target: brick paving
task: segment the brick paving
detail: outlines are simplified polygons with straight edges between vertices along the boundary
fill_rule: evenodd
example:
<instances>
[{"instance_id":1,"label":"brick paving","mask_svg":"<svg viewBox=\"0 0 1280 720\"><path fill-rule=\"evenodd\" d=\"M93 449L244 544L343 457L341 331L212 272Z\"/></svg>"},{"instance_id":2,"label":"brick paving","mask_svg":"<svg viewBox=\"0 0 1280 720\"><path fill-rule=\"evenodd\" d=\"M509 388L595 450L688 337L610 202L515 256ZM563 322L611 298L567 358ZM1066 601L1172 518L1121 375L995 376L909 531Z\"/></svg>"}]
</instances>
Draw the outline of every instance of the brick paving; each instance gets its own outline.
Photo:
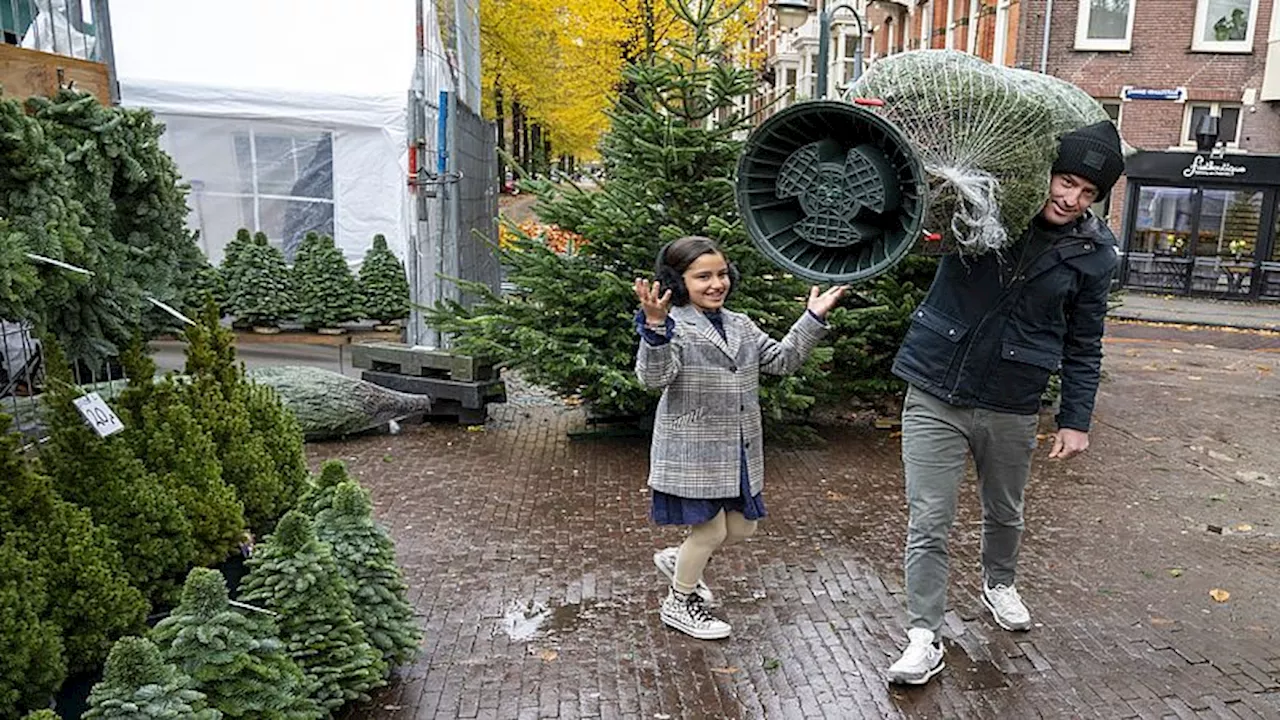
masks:
<instances>
[{"instance_id":1,"label":"brick paving","mask_svg":"<svg viewBox=\"0 0 1280 720\"><path fill-rule=\"evenodd\" d=\"M1087 456L1065 463L1037 462L1032 477L1019 585L1037 624L1029 633L1006 633L993 623L978 600L979 511L972 485L966 487L952 540L953 582L944 632L948 669L924 689L886 686L885 669L905 642L901 560L905 521L897 438L890 432L855 425L823 429L825 445L769 447L766 497L770 513L754 539L716 555L707 575L735 632L727 641L701 642L668 630L658 619L657 604L665 586L649 560L653 550L679 541L678 530L656 528L645 520L647 444L643 438L569 439L584 423L580 409L550 405L501 405L483 430L441 424L407 427L402 434L309 446L313 461L342 457L374 495L378 517L391 529L426 635L422 655L371 702L348 710L352 719L505 718L1280 718L1280 450L1277 446L1280 355L1213 345L1186 331L1166 329L1160 338L1111 334L1093 444ZM1231 593L1226 603L1211 598L1213 588Z\"/></svg>"}]
</instances>

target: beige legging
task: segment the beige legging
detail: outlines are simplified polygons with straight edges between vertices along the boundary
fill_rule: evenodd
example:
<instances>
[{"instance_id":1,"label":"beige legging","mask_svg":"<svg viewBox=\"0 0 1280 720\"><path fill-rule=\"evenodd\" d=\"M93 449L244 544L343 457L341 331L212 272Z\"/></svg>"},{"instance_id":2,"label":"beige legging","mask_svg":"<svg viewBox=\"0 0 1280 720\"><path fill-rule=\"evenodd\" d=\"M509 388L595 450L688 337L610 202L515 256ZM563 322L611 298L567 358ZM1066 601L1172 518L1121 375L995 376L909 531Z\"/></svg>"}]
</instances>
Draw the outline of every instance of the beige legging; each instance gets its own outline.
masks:
<instances>
[{"instance_id":1,"label":"beige legging","mask_svg":"<svg viewBox=\"0 0 1280 720\"><path fill-rule=\"evenodd\" d=\"M756 531L757 521L747 520L741 512L721 510L713 519L692 527L686 539L679 548L673 584L675 590L684 593L692 593L710 557L719 547L737 542L751 536Z\"/></svg>"}]
</instances>

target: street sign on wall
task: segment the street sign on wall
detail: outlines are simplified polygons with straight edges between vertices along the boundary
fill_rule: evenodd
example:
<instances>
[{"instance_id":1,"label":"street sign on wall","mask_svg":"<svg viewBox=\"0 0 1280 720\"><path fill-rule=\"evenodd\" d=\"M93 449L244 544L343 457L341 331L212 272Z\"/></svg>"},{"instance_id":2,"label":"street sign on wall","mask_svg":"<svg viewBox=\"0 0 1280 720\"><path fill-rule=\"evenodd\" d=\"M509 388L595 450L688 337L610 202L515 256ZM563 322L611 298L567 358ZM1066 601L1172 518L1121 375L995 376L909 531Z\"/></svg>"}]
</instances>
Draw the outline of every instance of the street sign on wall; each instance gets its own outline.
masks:
<instances>
[{"instance_id":1,"label":"street sign on wall","mask_svg":"<svg viewBox=\"0 0 1280 720\"><path fill-rule=\"evenodd\" d=\"M1139 100L1170 101L1180 103L1186 102L1187 92L1186 87L1164 88L1148 88L1128 86L1124 86L1121 91L1121 99L1126 101Z\"/></svg>"}]
</instances>

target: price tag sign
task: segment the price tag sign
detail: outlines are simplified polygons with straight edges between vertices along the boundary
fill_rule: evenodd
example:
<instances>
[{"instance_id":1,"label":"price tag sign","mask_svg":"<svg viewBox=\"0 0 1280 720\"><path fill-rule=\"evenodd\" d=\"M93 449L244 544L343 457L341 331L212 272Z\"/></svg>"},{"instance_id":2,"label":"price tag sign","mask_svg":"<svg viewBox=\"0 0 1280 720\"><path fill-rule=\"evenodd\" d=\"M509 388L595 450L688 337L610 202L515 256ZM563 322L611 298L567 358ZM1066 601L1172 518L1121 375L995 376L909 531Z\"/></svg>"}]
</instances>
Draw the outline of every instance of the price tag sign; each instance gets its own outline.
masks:
<instances>
[{"instance_id":1,"label":"price tag sign","mask_svg":"<svg viewBox=\"0 0 1280 720\"><path fill-rule=\"evenodd\" d=\"M99 436L104 438L125 429L118 417L98 394L94 392L75 399L75 405L90 427L96 431Z\"/></svg>"}]
</instances>

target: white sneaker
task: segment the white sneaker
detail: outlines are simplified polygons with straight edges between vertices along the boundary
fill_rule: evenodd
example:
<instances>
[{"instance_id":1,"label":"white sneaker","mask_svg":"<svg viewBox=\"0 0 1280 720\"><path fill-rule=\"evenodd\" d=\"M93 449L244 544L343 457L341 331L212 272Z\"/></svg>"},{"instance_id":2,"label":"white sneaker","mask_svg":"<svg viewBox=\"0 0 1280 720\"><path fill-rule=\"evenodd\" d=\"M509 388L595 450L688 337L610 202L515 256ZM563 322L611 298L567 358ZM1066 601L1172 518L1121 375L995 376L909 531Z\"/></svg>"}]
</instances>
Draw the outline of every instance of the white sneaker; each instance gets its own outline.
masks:
<instances>
[{"instance_id":1,"label":"white sneaker","mask_svg":"<svg viewBox=\"0 0 1280 720\"><path fill-rule=\"evenodd\" d=\"M939 673L945 666L942 647L936 641L935 633L925 628L911 628L908 632L908 645L899 660L891 665L888 671L890 683L917 685L923 684Z\"/></svg>"},{"instance_id":2,"label":"white sneaker","mask_svg":"<svg viewBox=\"0 0 1280 720\"><path fill-rule=\"evenodd\" d=\"M987 586L984 580L982 599L984 604L991 612L998 625L1007 630L1014 631L1025 631L1030 629L1031 623L1029 612L1014 586L998 585L994 587Z\"/></svg>"},{"instance_id":3,"label":"white sneaker","mask_svg":"<svg viewBox=\"0 0 1280 720\"><path fill-rule=\"evenodd\" d=\"M654 553L653 560L655 565L661 574L666 578L669 583L674 583L674 577L679 547L669 547ZM714 594L700 577L693 591L708 605L714 603Z\"/></svg>"},{"instance_id":4,"label":"white sneaker","mask_svg":"<svg viewBox=\"0 0 1280 720\"><path fill-rule=\"evenodd\" d=\"M713 616L707 608L701 597L695 593L685 595L677 594L674 589L670 589L660 608L660 617L665 624L698 639L707 640L721 639L729 636L731 632L730 624Z\"/></svg>"}]
</instances>

